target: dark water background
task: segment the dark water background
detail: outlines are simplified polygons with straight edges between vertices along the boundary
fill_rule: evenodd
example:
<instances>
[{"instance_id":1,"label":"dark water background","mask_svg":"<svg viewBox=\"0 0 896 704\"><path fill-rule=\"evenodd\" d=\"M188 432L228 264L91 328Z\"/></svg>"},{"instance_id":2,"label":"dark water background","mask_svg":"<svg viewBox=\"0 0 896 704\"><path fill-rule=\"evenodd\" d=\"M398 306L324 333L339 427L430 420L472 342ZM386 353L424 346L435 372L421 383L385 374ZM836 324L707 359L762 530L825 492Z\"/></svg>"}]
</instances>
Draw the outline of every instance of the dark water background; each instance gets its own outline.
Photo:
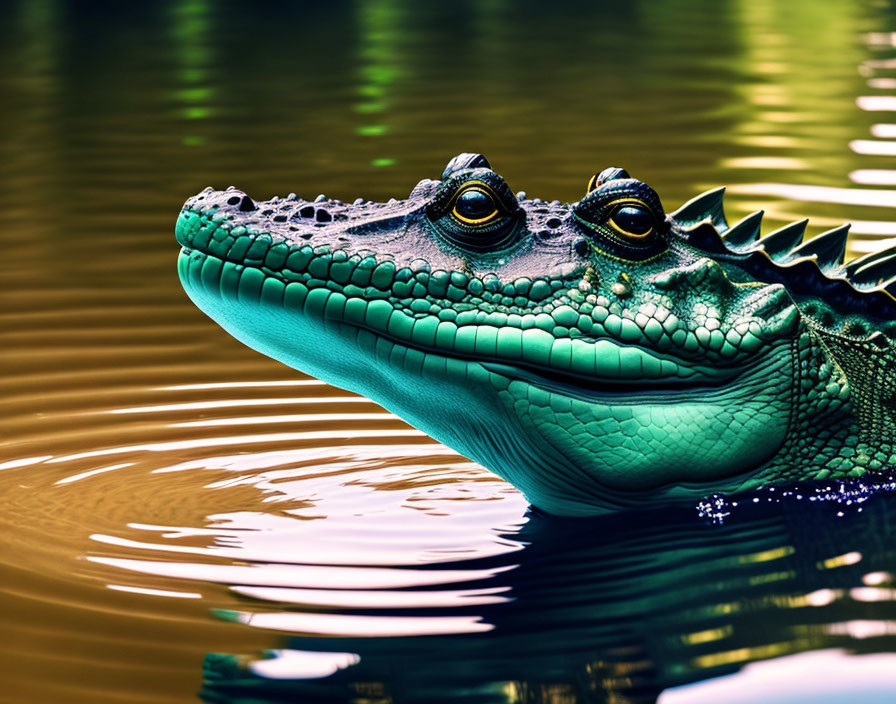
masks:
<instances>
[{"instance_id":1,"label":"dark water background","mask_svg":"<svg viewBox=\"0 0 896 704\"><path fill-rule=\"evenodd\" d=\"M883 498L844 514L806 502L778 512L742 512L722 527L703 526L689 511L569 522L532 515L515 490L365 400L304 377L240 346L191 306L175 277L173 224L183 199L207 185L237 185L254 195L326 193L340 199L401 197L460 151L483 151L514 189L545 198L578 199L592 173L616 164L656 187L668 210L706 188L727 183L730 220L764 207L769 228L809 215L813 233L852 220L854 254L888 246L896 234L896 9L888 3L800 0L414 3L395 0L291 6L190 1L134 4L35 0L0 4L0 389L0 701L9 702L358 702L656 702L890 702L896 695L896 507Z\"/></svg>"}]
</instances>

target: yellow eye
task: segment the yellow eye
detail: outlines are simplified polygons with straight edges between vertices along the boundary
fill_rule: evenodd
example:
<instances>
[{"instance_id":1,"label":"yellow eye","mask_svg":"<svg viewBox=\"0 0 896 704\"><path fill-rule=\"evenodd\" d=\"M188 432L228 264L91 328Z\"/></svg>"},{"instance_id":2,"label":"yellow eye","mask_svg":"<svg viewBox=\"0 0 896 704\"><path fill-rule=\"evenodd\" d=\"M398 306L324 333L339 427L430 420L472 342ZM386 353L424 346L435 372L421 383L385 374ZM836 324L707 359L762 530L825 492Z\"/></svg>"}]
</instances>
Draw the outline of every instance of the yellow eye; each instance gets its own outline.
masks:
<instances>
[{"instance_id":1,"label":"yellow eye","mask_svg":"<svg viewBox=\"0 0 896 704\"><path fill-rule=\"evenodd\" d=\"M628 202L622 204L613 211L608 220L608 224L615 230L630 238L642 238L652 233L655 225L655 219L651 211L643 204L639 202Z\"/></svg>"},{"instance_id":2,"label":"yellow eye","mask_svg":"<svg viewBox=\"0 0 896 704\"><path fill-rule=\"evenodd\" d=\"M586 193L589 193L595 189L598 185L598 174L594 174L589 180L586 189Z\"/></svg>"},{"instance_id":3,"label":"yellow eye","mask_svg":"<svg viewBox=\"0 0 896 704\"><path fill-rule=\"evenodd\" d=\"M470 225L481 225L490 222L500 214L494 198L484 185L475 184L464 188L455 198L452 212L453 216L463 223Z\"/></svg>"}]
</instances>

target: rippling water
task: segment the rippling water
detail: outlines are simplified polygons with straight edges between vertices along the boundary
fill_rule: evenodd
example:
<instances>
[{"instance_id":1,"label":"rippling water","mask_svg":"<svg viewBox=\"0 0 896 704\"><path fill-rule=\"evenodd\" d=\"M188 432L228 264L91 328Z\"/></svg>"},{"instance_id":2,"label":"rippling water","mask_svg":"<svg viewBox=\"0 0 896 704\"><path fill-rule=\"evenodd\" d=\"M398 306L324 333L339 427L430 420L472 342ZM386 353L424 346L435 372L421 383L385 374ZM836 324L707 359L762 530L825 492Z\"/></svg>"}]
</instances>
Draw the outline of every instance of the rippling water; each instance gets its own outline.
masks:
<instances>
[{"instance_id":1,"label":"rippling water","mask_svg":"<svg viewBox=\"0 0 896 704\"><path fill-rule=\"evenodd\" d=\"M514 489L367 401L309 379L241 347L191 306L175 277L173 223L183 199L206 185L236 185L259 197L291 191L344 198L401 196L460 151L483 151L514 187L545 198L577 199L590 175L613 163L654 185L669 209L705 188L728 183L731 220L763 207L768 229L808 215L815 232L851 220L855 254L896 242L896 11L890 4L759 0L601 3L470 2L433 5L393 1L262 8L195 1L129 6L90 3L12 2L0 8L7 41L0 44L0 203L3 212L0 302L0 496L0 700L14 702L350 701L355 702L816 702L891 701L896 688L896 505L882 498L842 517L825 507L799 505L741 514L722 527L702 525L691 511L566 522L532 514Z\"/></svg>"}]
</instances>

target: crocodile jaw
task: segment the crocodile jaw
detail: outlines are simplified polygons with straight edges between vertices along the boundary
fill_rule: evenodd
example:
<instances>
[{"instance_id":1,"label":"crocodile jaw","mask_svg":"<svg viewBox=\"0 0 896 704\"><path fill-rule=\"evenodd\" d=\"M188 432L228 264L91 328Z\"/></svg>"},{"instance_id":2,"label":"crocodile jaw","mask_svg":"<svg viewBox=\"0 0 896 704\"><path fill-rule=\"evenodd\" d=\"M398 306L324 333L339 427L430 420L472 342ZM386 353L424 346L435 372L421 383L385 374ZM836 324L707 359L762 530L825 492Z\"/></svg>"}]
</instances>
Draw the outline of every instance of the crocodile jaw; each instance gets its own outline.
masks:
<instances>
[{"instance_id":1,"label":"crocodile jaw","mask_svg":"<svg viewBox=\"0 0 896 704\"><path fill-rule=\"evenodd\" d=\"M253 294L243 291L238 282L247 268L195 250L183 249L177 264L185 289L196 305L234 336L252 348L333 385L365 395L443 443L494 471L520 489L530 502L547 511L567 515L595 515L628 506L642 507L674 500L701 498L710 486L716 490L739 488L748 480L750 471L766 462L784 443L791 400L791 347L786 340L770 348L754 365L735 379L711 389L701 386L630 393L623 387L600 388L585 396L506 372L506 368L401 344L325 311L330 297L313 297L297 283L276 287L277 280L267 275ZM266 281L282 297L276 302L264 297Z\"/></svg>"}]
</instances>

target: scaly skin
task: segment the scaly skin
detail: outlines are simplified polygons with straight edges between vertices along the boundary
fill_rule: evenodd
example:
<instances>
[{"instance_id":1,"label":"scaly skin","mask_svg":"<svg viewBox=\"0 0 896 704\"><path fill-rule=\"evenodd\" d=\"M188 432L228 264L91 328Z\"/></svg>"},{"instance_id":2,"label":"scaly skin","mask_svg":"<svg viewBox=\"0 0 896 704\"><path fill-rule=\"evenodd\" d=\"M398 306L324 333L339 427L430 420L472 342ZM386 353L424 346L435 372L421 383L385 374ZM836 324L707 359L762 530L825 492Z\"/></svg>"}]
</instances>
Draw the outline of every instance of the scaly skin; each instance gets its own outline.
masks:
<instances>
[{"instance_id":1,"label":"scaly skin","mask_svg":"<svg viewBox=\"0 0 896 704\"><path fill-rule=\"evenodd\" d=\"M892 405L896 375L888 337L896 334L889 320L896 305L886 289L892 263L879 255L841 266L846 229L828 232L795 249L803 233L798 223L757 241L759 218L754 215L729 229L721 210L721 191L709 192L667 217L655 192L620 169L608 169L592 179L587 195L574 205L515 196L482 156L467 154L452 159L440 181L421 180L406 200L381 203L289 198L256 203L239 190L206 190L187 201L178 220L179 272L186 291L200 308L245 344L329 383L365 395L513 484L535 505L553 514L582 515L695 499L712 492L737 492L770 483L855 475L882 468L892 461Z\"/></svg>"}]
</instances>

